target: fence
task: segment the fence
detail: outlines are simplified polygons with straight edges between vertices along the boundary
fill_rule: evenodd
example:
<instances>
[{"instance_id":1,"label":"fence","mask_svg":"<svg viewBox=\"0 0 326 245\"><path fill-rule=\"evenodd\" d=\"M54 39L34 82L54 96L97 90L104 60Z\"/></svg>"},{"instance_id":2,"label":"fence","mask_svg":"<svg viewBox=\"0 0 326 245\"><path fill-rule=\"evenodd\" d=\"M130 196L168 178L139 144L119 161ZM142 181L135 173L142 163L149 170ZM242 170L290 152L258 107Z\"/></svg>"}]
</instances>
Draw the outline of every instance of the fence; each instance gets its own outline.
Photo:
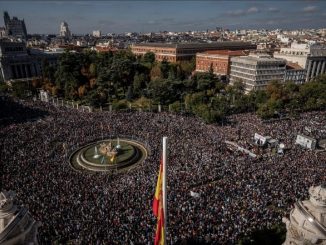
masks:
<instances>
[{"instance_id":1,"label":"fence","mask_svg":"<svg viewBox=\"0 0 326 245\"><path fill-rule=\"evenodd\" d=\"M48 96L45 100L43 95L40 95L39 99L46 102L51 103L56 106L64 106L69 108L73 108L84 112L103 111L110 111L110 112L114 111L129 112L133 111L144 112L154 112L158 113L162 112L179 113L187 113L186 106L180 106L180 108L174 108L170 105L153 104L149 105L151 106L141 107L137 105L132 105L130 102L127 107L128 108L114 108L112 104L110 104L106 107L101 106L98 108L93 107L89 105L81 105L77 102L72 101L68 101L61 98Z\"/></svg>"}]
</instances>

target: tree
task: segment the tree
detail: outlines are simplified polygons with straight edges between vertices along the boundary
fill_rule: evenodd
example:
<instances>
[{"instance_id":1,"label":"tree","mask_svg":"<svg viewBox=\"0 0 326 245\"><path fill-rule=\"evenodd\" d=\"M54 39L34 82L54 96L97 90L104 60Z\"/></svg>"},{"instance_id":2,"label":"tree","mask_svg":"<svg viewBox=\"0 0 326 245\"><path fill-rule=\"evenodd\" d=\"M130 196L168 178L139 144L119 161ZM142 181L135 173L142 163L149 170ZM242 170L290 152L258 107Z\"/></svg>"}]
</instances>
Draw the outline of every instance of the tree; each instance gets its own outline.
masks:
<instances>
[{"instance_id":1,"label":"tree","mask_svg":"<svg viewBox=\"0 0 326 245\"><path fill-rule=\"evenodd\" d=\"M193 58L189 61L184 61L178 62L179 65L182 72L184 76L184 78L189 78L192 74L195 69L196 65L196 63L195 58Z\"/></svg>"},{"instance_id":2,"label":"tree","mask_svg":"<svg viewBox=\"0 0 326 245\"><path fill-rule=\"evenodd\" d=\"M155 54L152 52L146 52L143 57L142 61L145 63L149 63L149 65L150 63L152 66L155 61Z\"/></svg>"},{"instance_id":3,"label":"tree","mask_svg":"<svg viewBox=\"0 0 326 245\"><path fill-rule=\"evenodd\" d=\"M133 94L136 96L144 95L143 92L146 87L146 78L144 74L142 73L140 74L137 72L134 77L133 84Z\"/></svg>"},{"instance_id":4,"label":"tree","mask_svg":"<svg viewBox=\"0 0 326 245\"><path fill-rule=\"evenodd\" d=\"M274 117L278 112L281 108L281 101L279 100L275 100L271 98L265 103L260 105L257 111L257 113L260 117L264 119L268 119Z\"/></svg>"},{"instance_id":5,"label":"tree","mask_svg":"<svg viewBox=\"0 0 326 245\"><path fill-rule=\"evenodd\" d=\"M284 93L283 90L282 84L278 81L272 81L270 82L269 82L266 88L267 93L269 97L270 98L274 100L278 100L282 99Z\"/></svg>"},{"instance_id":6,"label":"tree","mask_svg":"<svg viewBox=\"0 0 326 245\"><path fill-rule=\"evenodd\" d=\"M91 76L92 77L96 77L97 75L97 67L96 63L91 63L89 67L89 72Z\"/></svg>"},{"instance_id":7,"label":"tree","mask_svg":"<svg viewBox=\"0 0 326 245\"><path fill-rule=\"evenodd\" d=\"M153 80L163 78L163 77L160 66L161 65L157 64L153 66L150 72L150 79Z\"/></svg>"},{"instance_id":8,"label":"tree","mask_svg":"<svg viewBox=\"0 0 326 245\"><path fill-rule=\"evenodd\" d=\"M151 98L156 102L164 104L170 104L176 101L181 99L184 89L184 84L180 81L176 81L168 79L157 79L151 81L148 86L149 93L150 97Z\"/></svg>"},{"instance_id":9,"label":"tree","mask_svg":"<svg viewBox=\"0 0 326 245\"><path fill-rule=\"evenodd\" d=\"M58 63L57 71L55 73L55 80L56 85L59 90L63 91L64 95L67 99L74 99L78 94L78 87L88 82L88 78L82 75L81 71L83 64L83 58L82 54L66 52L60 56Z\"/></svg>"},{"instance_id":10,"label":"tree","mask_svg":"<svg viewBox=\"0 0 326 245\"><path fill-rule=\"evenodd\" d=\"M162 78L166 78L164 79L168 78L170 69L170 65L168 61L165 59L164 58L160 65L161 75L162 73Z\"/></svg>"},{"instance_id":11,"label":"tree","mask_svg":"<svg viewBox=\"0 0 326 245\"><path fill-rule=\"evenodd\" d=\"M137 108L141 108L144 109L149 108L147 109L151 108L152 102L153 101L143 96L141 97L133 103Z\"/></svg>"}]
</instances>

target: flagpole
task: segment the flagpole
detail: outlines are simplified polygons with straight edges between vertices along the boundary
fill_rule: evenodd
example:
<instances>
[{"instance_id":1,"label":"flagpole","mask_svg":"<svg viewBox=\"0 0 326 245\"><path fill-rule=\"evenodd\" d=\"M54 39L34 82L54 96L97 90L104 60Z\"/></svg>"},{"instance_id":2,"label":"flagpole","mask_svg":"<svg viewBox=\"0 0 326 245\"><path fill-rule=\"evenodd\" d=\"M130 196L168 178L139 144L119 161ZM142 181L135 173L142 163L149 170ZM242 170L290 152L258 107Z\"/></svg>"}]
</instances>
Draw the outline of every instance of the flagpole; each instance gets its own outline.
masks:
<instances>
[{"instance_id":1,"label":"flagpole","mask_svg":"<svg viewBox=\"0 0 326 245\"><path fill-rule=\"evenodd\" d=\"M163 196L163 202L164 220L164 244L168 244L166 243L167 225L167 218L168 214L167 209L167 173L166 175L167 171L167 137L163 137L163 176L162 180Z\"/></svg>"}]
</instances>

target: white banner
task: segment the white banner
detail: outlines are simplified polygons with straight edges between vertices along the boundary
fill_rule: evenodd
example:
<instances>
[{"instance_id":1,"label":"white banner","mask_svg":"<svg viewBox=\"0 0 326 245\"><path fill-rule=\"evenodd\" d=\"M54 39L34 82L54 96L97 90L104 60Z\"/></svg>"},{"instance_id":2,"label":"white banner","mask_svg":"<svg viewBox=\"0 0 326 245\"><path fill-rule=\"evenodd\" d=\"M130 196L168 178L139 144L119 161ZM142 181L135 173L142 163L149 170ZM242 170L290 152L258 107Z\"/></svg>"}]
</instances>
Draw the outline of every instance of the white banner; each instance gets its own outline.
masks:
<instances>
[{"instance_id":1,"label":"white banner","mask_svg":"<svg viewBox=\"0 0 326 245\"><path fill-rule=\"evenodd\" d=\"M192 191L190 191L190 195L195 198L199 198L200 196L200 194Z\"/></svg>"}]
</instances>

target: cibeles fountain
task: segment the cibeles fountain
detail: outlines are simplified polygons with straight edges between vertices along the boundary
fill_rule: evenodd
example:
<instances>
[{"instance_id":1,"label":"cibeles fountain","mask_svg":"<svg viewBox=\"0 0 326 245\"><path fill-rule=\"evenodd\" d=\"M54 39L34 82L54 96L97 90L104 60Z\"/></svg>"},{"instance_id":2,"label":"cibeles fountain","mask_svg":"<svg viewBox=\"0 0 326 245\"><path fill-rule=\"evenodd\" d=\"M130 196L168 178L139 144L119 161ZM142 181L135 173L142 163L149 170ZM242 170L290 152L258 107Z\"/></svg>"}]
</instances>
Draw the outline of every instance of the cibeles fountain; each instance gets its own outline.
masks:
<instances>
[{"instance_id":1,"label":"cibeles fountain","mask_svg":"<svg viewBox=\"0 0 326 245\"><path fill-rule=\"evenodd\" d=\"M124 138L120 139L119 137L113 138L104 139L88 143L80 147L70 154L69 160L70 164L74 169L78 171L93 172L105 172L110 173L120 171L129 170L134 167L138 164L144 162L148 154L148 149L139 141L132 139Z\"/></svg>"},{"instance_id":2,"label":"cibeles fountain","mask_svg":"<svg viewBox=\"0 0 326 245\"><path fill-rule=\"evenodd\" d=\"M14 204L16 194L12 191L2 191L0 194L0 245L25 244L34 245L38 244L37 234L38 232L38 228L42 223L35 221L31 215L25 207L20 207Z\"/></svg>"},{"instance_id":3,"label":"cibeles fountain","mask_svg":"<svg viewBox=\"0 0 326 245\"><path fill-rule=\"evenodd\" d=\"M290 219L284 218L283 217L283 221L286 225L287 229L286 239L283 245L309 245L311 244L326 245L326 185L320 185L322 186L310 187L309 189L310 199L303 201L298 201L294 204L295 208L290 212Z\"/></svg>"}]
</instances>

